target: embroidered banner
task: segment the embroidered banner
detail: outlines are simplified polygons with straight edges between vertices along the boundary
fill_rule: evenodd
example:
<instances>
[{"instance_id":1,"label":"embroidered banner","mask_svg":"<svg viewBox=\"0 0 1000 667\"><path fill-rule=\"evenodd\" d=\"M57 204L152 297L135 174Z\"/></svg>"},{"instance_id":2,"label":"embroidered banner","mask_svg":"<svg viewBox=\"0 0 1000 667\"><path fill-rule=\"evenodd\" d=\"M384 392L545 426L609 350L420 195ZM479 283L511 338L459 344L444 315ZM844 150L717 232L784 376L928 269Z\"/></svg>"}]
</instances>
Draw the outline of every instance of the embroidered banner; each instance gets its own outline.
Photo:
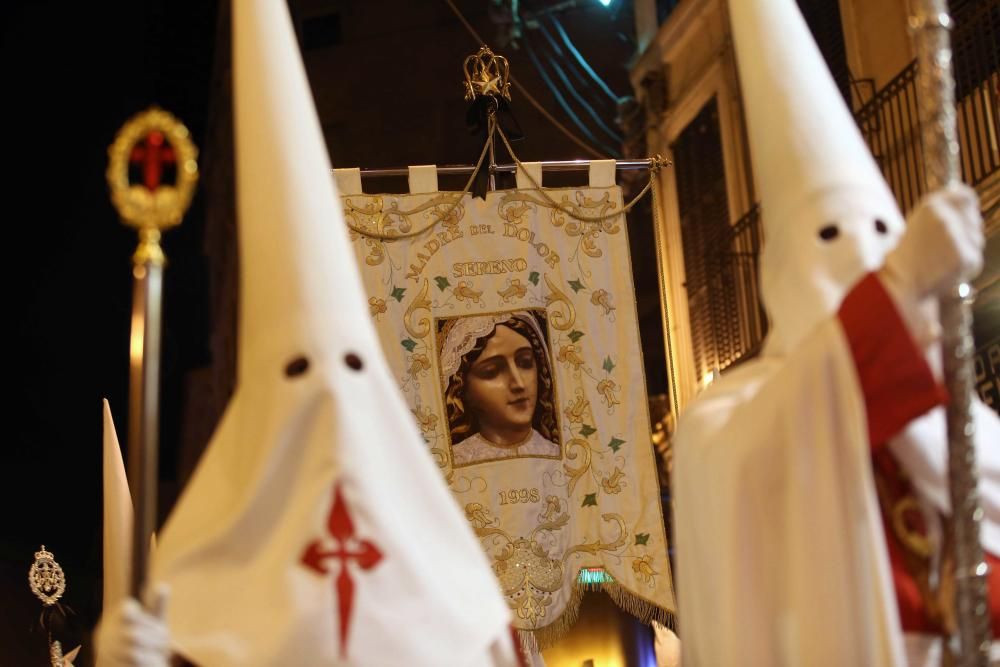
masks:
<instances>
[{"instance_id":1,"label":"embroidered banner","mask_svg":"<svg viewBox=\"0 0 1000 667\"><path fill-rule=\"evenodd\" d=\"M622 210L619 187L577 189L513 190L488 193L486 201L452 193L343 196L344 211L369 297L370 309L388 359L430 449L490 558L519 629L530 631L543 648L572 626L585 588L603 587L623 608L645 620L672 621L674 602L650 429L627 237ZM574 217L608 218L588 223Z\"/></svg>"}]
</instances>

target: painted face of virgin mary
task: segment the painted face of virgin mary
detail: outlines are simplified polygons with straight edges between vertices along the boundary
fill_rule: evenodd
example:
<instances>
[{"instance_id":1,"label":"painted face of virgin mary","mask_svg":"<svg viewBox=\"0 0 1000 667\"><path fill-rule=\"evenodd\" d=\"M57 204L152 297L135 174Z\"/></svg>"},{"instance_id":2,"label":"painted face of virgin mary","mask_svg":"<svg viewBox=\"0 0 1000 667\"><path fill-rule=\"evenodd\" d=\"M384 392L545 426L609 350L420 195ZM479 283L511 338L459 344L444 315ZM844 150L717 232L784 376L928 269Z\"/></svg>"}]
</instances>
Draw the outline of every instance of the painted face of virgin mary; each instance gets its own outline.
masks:
<instances>
[{"instance_id":1,"label":"painted face of virgin mary","mask_svg":"<svg viewBox=\"0 0 1000 667\"><path fill-rule=\"evenodd\" d=\"M499 324L478 358L468 370L466 397L467 403L476 416L483 436L488 439L499 444L524 439L530 432L537 401L538 375L534 353L529 340L506 325Z\"/></svg>"}]
</instances>

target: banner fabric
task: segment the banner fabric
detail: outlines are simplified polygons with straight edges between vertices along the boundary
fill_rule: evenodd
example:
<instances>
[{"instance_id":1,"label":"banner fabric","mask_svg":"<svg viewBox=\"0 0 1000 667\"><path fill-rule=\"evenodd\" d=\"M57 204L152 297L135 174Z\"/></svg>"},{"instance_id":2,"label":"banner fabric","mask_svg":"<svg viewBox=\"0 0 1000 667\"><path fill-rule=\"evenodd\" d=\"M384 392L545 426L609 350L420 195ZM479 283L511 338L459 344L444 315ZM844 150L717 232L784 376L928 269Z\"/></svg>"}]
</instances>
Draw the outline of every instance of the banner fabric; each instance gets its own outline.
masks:
<instances>
[{"instance_id":1,"label":"banner fabric","mask_svg":"<svg viewBox=\"0 0 1000 667\"><path fill-rule=\"evenodd\" d=\"M629 251L620 188L613 185L564 189L523 189L489 192L484 200L453 192L428 192L399 195L362 195L357 170L337 170L346 221L369 299L370 311L388 360L433 457L487 552L525 644L544 648L558 639L573 623L586 588L605 589L620 606L641 619L673 624L674 598L650 429Z\"/></svg>"}]
</instances>

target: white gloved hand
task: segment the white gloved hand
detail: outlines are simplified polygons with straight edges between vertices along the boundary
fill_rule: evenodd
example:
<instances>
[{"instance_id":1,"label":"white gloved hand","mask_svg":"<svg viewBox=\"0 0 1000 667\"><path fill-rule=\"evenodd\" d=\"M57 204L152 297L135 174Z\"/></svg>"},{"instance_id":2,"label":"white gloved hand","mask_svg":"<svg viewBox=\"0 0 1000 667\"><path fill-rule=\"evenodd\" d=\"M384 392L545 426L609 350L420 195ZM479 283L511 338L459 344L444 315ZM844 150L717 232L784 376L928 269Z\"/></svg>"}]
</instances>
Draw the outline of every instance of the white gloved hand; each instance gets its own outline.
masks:
<instances>
[{"instance_id":1,"label":"white gloved hand","mask_svg":"<svg viewBox=\"0 0 1000 667\"><path fill-rule=\"evenodd\" d=\"M114 608L104 613L95 634L96 667L167 667L171 659L169 633L164 619L168 594L166 587L161 587L157 590L152 611L145 610L134 597L123 600Z\"/></svg>"},{"instance_id":2,"label":"white gloved hand","mask_svg":"<svg viewBox=\"0 0 1000 667\"><path fill-rule=\"evenodd\" d=\"M950 293L960 282L970 280L982 270L983 261L984 233L978 198L974 190L963 184L954 184L926 196L921 200L907 218L907 228L898 245L886 258L884 270L890 274L895 287L917 302L932 296L940 297Z\"/></svg>"},{"instance_id":3,"label":"white gloved hand","mask_svg":"<svg viewBox=\"0 0 1000 667\"><path fill-rule=\"evenodd\" d=\"M983 260L984 233L978 198L974 190L963 184L954 184L924 197L908 217L907 228L896 248L887 255L880 277L896 304L915 342L922 348L934 376L940 381L943 375L940 345L941 331L937 298L949 294L961 282L972 278L982 270Z\"/></svg>"}]
</instances>

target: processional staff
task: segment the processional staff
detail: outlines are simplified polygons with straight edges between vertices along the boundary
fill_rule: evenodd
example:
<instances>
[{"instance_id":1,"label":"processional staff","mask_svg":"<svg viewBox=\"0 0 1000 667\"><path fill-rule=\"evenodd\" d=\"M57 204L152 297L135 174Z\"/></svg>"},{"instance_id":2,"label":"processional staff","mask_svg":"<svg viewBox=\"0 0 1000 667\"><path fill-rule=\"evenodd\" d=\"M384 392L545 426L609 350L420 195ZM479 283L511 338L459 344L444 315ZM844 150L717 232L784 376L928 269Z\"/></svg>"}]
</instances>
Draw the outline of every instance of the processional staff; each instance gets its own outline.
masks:
<instances>
[{"instance_id":1,"label":"processional staff","mask_svg":"<svg viewBox=\"0 0 1000 667\"><path fill-rule=\"evenodd\" d=\"M956 666L985 666L989 664L991 632L987 585L988 568L980 541L980 525L983 513L978 498L972 405L974 387L973 342L971 331L970 287L960 286L956 295L943 299L940 305L945 383L950 395L947 411L949 481L955 566L955 617L957 629L952 648ZM952 58L949 31L952 24L946 0L915 0L911 22L918 54L918 85L920 92L921 133L928 190L936 190L959 180L959 145L957 137Z\"/></svg>"},{"instance_id":2,"label":"processional staff","mask_svg":"<svg viewBox=\"0 0 1000 667\"><path fill-rule=\"evenodd\" d=\"M139 243L132 258L134 286L131 322L127 475L135 509L132 541L131 590L133 597L140 598L147 573L150 542L156 523L161 314L163 269L166 262L160 243L161 232L179 224L191 201L198 177L197 152L186 127L171 114L155 106L130 119L120 130L109 150L109 163L106 176L111 190L112 200L124 223L138 231Z\"/></svg>"}]
</instances>

